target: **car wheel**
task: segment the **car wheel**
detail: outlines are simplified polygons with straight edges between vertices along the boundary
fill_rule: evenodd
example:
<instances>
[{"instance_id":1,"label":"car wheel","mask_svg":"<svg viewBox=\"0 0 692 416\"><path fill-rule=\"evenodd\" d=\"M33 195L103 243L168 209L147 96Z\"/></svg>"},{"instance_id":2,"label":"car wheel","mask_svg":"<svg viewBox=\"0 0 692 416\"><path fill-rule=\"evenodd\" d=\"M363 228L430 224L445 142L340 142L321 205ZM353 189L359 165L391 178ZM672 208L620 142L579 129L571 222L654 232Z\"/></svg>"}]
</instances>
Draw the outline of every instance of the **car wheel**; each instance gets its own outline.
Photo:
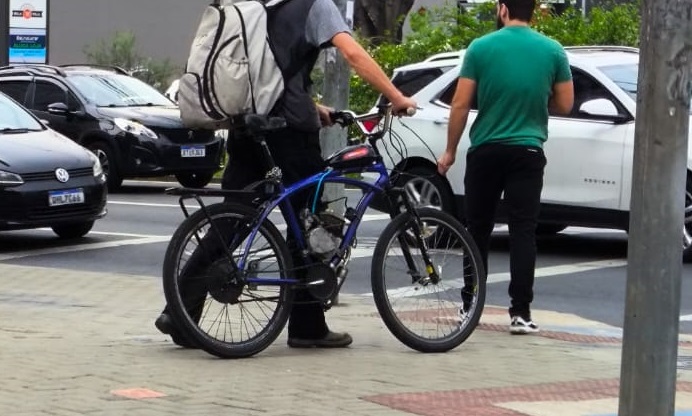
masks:
<instances>
[{"instance_id":1,"label":"car wheel","mask_svg":"<svg viewBox=\"0 0 692 416\"><path fill-rule=\"evenodd\" d=\"M536 230L536 235L545 236L553 235L558 233L564 230L567 226L562 224L558 224L538 223Z\"/></svg>"},{"instance_id":2,"label":"car wheel","mask_svg":"<svg viewBox=\"0 0 692 416\"><path fill-rule=\"evenodd\" d=\"M178 181L183 187L190 188L204 188L212 179L214 175L214 172L200 171L202 172L186 172L176 173L175 176Z\"/></svg>"},{"instance_id":3,"label":"car wheel","mask_svg":"<svg viewBox=\"0 0 692 416\"><path fill-rule=\"evenodd\" d=\"M409 199L414 202L415 206L439 209L453 215L455 214L453 207L453 197L446 180L433 169L424 167L415 167L402 172L397 180L397 186L404 188Z\"/></svg>"},{"instance_id":4,"label":"car wheel","mask_svg":"<svg viewBox=\"0 0 692 416\"><path fill-rule=\"evenodd\" d=\"M86 221L88 222L76 223L64 224L52 226L52 230L61 238L66 239L71 239L83 237L85 235L91 230L94 224L94 221Z\"/></svg>"},{"instance_id":5,"label":"car wheel","mask_svg":"<svg viewBox=\"0 0 692 416\"><path fill-rule=\"evenodd\" d=\"M441 210L454 216L453 201L452 194L445 179L438 174L433 168L415 167L402 172L396 182L397 187L403 187L408 197L416 207L427 207ZM439 234L436 228L432 229L426 229L427 233L424 237L430 247L439 248L449 248L450 238L445 234ZM408 243L415 247L417 244L415 237L411 234L406 234ZM399 205L398 209L403 212L403 205Z\"/></svg>"},{"instance_id":6,"label":"car wheel","mask_svg":"<svg viewBox=\"0 0 692 416\"><path fill-rule=\"evenodd\" d=\"M102 166L103 171L106 176L108 189L111 191L118 189L122 184L123 178L119 175L113 152L110 147L110 146L102 142L94 142L87 145L88 149L97 156Z\"/></svg>"},{"instance_id":7,"label":"car wheel","mask_svg":"<svg viewBox=\"0 0 692 416\"><path fill-rule=\"evenodd\" d=\"M683 258L685 262L692 262L692 176L688 176L685 195L685 208L684 215L683 238Z\"/></svg>"}]
</instances>

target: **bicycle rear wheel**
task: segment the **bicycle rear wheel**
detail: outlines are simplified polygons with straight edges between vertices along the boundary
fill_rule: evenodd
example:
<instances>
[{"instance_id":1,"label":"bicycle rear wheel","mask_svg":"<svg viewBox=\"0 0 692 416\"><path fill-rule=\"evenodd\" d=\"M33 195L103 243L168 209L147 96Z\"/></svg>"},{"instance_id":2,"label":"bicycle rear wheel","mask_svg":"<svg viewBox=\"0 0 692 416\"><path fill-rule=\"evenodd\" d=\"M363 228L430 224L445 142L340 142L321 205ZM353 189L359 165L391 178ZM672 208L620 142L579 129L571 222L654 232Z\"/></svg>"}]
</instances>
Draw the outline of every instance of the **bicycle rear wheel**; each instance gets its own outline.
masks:
<instances>
[{"instance_id":1,"label":"bicycle rear wheel","mask_svg":"<svg viewBox=\"0 0 692 416\"><path fill-rule=\"evenodd\" d=\"M486 291L485 273L480 254L468 231L452 216L439 210L428 208L419 208L420 232L414 215L408 211L400 214L385 228L377 242L372 262L371 278L374 301L385 324L395 337L410 348L423 352L445 352L458 346L468 338L477 326L483 309ZM420 234L425 249L439 278L438 282L429 275L416 234Z\"/></svg>"},{"instance_id":2,"label":"bicycle rear wheel","mask_svg":"<svg viewBox=\"0 0 692 416\"><path fill-rule=\"evenodd\" d=\"M166 252L163 268L163 285L166 299L174 319L185 334L192 339L207 352L222 358L242 358L261 352L275 340L284 328L291 309L293 289L280 281L289 278L293 266L288 246L277 228L268 219L259 225L258 232L249 248L249 254L243 270L239 270L236 265L245 253L251 224L256 215L256 211L244 205L225 203L218 203L206 207L207 216L201 208L183 221L172 237ZM245 283L244 277L273 279L265 285Z\"/></svg>"}]
</instances>

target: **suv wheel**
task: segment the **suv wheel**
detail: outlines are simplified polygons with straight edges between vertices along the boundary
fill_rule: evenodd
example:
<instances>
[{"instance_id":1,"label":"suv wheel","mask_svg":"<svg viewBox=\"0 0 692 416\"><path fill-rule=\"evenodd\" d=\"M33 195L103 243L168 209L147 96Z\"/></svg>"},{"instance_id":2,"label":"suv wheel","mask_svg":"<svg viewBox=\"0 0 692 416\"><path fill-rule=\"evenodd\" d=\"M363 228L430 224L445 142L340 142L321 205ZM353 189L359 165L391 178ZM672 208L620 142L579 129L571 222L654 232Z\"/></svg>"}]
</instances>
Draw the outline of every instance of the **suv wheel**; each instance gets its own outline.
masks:
<instances>
[{"instance_id":1,"label":"suv wheel","mask_svg":"<svg viewBox=\"0 0 692 416\"><path fill-rule=\"evenodd\" d=\"M86 147L97 156L101 164L107 179L107 183L109 191L118 189L122 184L123 179L119 175L113 152L107 144L103 142L94 142L88 144Z\"/></svg>"},{"instance_id":2,"label":"suv wheel","mask_svg":"<svg viewBox=\"0 0 692 416\"><path fill-rule=\"evenodd\" d=\"M88 221L86 222L78 223L64 224L52 226L52 230L61 238L66 239L71 239L83 237L85 235L91 230L94 224L94 221Z\"/></svg>"},{"instance_id":3,"label":"suv wheel","mask_svg":"<svg viewBox=\"0 0 692 416\"><path fill-rule=\"evenodd\" d=\"M453 204L453 198L446 180L442 177L433 169L419 166L408 169L400 175L397 181L397 186L403 187L411 201L413 201L415 206L428 207L442 210L450 214L454 215Z\"/></svg>"},{"instance_id":4,"label":"suv wheel","mask_svg":"<svg viewBox=\"0 0 692 416\"><path fill-rule=\"evenodd\" d=\"M685 196L684 226L683 227L683 258L685 262L692 262L692 175L688 175Z\"/></svg>"},{"instance_id":5,"label":"suv wheel","mask_svg":"<svg viewBox=\"0 0 692 416\"><path fill-rule=\"evenodd\" d=\"M177 180L183 187L188 188L204 188L212 179L214 175L214 172L202 171L196 172L184 172L176 173L175 176Z\"/></svg>"}]
</instances>

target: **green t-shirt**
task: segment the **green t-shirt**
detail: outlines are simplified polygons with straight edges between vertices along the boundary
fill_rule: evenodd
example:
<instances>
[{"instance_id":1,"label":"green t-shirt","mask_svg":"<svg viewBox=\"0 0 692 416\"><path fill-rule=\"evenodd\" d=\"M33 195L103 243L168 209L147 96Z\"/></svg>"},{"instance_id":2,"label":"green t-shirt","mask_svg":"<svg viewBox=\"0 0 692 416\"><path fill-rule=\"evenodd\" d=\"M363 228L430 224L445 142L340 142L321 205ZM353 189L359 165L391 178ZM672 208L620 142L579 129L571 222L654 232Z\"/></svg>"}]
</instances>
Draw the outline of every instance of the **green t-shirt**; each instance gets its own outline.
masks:
<instances>
[{"instance_id":1,"label":"green t-shirt","mask_svg":"<svg viewBox=\"0 0 692 416\"><path fill-rule=\"evenodd\" d=\"M572 77L566 54L559 43L525 26L509 26L474 40L469 46L464 56L460 77L475 80L477 89L478 114L470 130L471 149L490 142L496 143L542 147L543 142L547 140L548 102L554 83L569 81Z\"/></svg>"}]
</instances>

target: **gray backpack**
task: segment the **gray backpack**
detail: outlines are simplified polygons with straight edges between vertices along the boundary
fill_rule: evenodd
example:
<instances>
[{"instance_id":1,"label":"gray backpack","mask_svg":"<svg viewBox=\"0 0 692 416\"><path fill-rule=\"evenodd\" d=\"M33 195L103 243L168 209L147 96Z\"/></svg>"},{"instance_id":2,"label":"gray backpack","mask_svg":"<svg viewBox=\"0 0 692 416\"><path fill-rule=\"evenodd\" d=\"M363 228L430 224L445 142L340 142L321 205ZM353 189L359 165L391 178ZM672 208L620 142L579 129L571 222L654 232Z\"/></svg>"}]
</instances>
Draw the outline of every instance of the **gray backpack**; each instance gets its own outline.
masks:
<instances>
[{"instance_id":1,"label":"gray backpack","mask_svg":"<svg viewBox=\"0 0 692 416\"><path fill-rule=\"evenodd\" d=\"M178 102L183 122L189 128L227 128L233 116L252 113L268 114L284 91L284 81L269 44L267 28L267 10L288 0L271 0L267 1L253 0L242 1L224 0L208 6L204 13L193 42L188 59L185 74L180 78Z\"/></svg>"}]
</instances>

